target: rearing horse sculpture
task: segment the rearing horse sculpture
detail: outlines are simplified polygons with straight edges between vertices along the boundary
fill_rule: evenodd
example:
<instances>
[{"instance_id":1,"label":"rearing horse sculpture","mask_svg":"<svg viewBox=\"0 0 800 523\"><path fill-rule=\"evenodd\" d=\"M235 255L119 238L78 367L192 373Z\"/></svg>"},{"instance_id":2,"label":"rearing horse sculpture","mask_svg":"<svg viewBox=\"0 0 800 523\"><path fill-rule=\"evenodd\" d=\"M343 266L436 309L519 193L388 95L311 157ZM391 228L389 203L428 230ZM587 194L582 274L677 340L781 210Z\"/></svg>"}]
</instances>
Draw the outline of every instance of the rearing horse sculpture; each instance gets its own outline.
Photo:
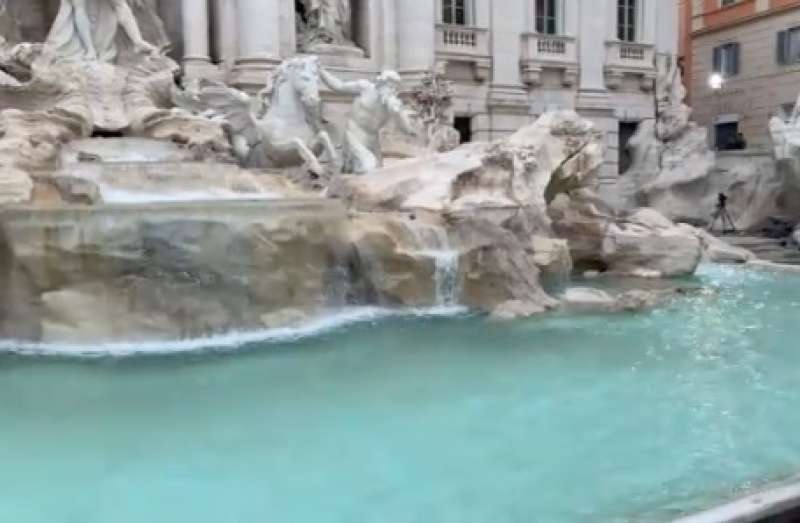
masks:
<instances>
[{"instance_id":1,"label":"rearing horse sculpture","mask_svg":"<svg viewBox=\"0 0 800 523\"><path fill-rule=\"evenodd\" d=\"M271 87L261 91L255 99L243 92L218 83L204 82L196 95L200 103L225 119L229 126L234 152L243 165L257 167L291 167L304 164L311 172L322 174L323 169L319 162L319 156L326 150L332 163L337 162L337 153L330 137L323 127L321 97L319 92L320 74L320 65L317 57L301 57L286 61L280 65L275 74Z\"/></svg>"}]
</instances>

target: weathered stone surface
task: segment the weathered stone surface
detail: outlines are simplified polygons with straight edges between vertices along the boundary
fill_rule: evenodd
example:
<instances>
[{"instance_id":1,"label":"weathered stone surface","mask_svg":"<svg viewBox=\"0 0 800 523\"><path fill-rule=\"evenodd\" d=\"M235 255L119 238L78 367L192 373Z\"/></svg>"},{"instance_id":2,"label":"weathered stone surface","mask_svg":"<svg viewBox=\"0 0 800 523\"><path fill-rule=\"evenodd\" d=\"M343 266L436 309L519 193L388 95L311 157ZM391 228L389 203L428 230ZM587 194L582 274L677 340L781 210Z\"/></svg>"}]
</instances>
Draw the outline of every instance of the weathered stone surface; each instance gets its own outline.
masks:
<instances>
[{"instance_id":1,"label":"weathered stone surface","mask_svg":"<svg viewBox=\"0 0 800 523\"><path fill-rule=\"evenodd\" d=\"M693 274L702 258L702 244L694 232L677 226L652 209L641 209L622 219L616 219L602 209L601 204L576 196L572 198L563 195L550 207L555 233L569 240L574 261L581 270L597 270L642 277L672 277Z\"/></svg>"},{"instance_id":2,"label":"weathered stone surface","mask_svg":"<svg viewBox=\"0 0 800 523\"><path fill-rule=\"evenodd\" d=\"M648 209L638 211L626 220L610 225L603 241L603 257L612 272L635 276L658 277L670 277L690 275L695 272L702 258L702 244L695 234L678 227L655 211Z\"/></svg>"},{"instance_id":3,"label":"weathered stone surface","mask_svg":"<svg viewBox=\"0 0 800 523\"><path fill-rule=\"evenodd\" d=\"M701 242L703 249L703 259L708 262L724 264L743 264L757 259L756 255L750 251L729 244L721 239L714 236L705 230L697 228L684 224L679 224L680 227L696 235Z\"/></svg>"},{"instance_id":4,"label":"weathered stone surface","mask_svg":"<svg viewBox=\"0 0 800 523\"><path fill-rule=\"evenodd\" d=\"M435 251L447 247L437 240L438 236L446 234L438 223L418 223L401 214L362 214L353 216L349 221L347 235L355 256L353 271L362 293L372 296L377 303L385 305L395 305L402 304L415 307L430 306L436 302L435 270Z\"/></svg>"},{"instance_id":5,"label":"weathered stone surface","mask_svg":"<svg viewBox=\"0 0 800 523\"><path fill-rule=\"evenodd\" d=\"M449 213L464 212L478 208L517 208L527 206L544 209L556 194L585 185L595 170L602 162L602 148L598 133L589 122L568 111L545 113L534 123L521 129L509 138L493 144L473 144L465 145L451 152L398 162L364 177L343 176L335 180L329 192L359 209L424 210Z\"/></svg>"},{"instance_id":6,"label":"weathered stone surface","mask_svg":"<svg viewBox=\"0 0 800 523\"><path fill-rule=\"evenodd\" d=\"M22 203L30 201L34 186L33 181L29 175L22 170L6 167L0 177L0 205L15 203Z\"/></svg>"},{"instance_id":7,"label":"weathered stone surface","mask_svg":"<svg viewBox=\"0 0 800 523\"><path fill-rule=\"evenodd\" d=\"M302 202L274 203L266 210L263 203L216 204L210 209L203 205L169 205L133 207L3 211L0 227L0 252L4 253L0 280L16 283L16 292L0 295L0 336L46 341L86 342L197 337L234 330L264 328L263 317L292 308L313 314L339 295L333 289L344 283L338 269L347 265L347 244L342 228L346 222L345 210L331 202ZM18 302L42 305L31 307L21 319Z\"/></svg>"},{"instance_id":8,"label":"weathered stone surface","mask_svg":"<svg viewBox=\"0 0 800 523\"><path fill-rule=\"evenodd\" d=\"M567 290L563 295L561 300L564 307L570 311L575 312L611 312L616 306L615 298L606 292L598 289L581 287L574 287Z\"/></svg>"}]
</instances>

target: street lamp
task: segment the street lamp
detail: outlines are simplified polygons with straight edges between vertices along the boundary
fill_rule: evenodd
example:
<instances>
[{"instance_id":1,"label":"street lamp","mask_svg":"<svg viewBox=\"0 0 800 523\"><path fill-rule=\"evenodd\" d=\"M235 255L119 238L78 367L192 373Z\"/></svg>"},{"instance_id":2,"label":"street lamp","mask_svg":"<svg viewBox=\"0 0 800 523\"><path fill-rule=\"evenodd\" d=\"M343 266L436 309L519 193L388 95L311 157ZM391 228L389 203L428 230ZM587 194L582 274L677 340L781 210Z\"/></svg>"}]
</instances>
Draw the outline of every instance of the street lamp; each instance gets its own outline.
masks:
<instances>
[{"instance_id":1,"label":"street lamp","mask_svg":"<svg viewBox=\"0 0 800 523\"><path fill-rule=\"evenodd\" d=\"M719 73L713 73L709 78L708 83L711 89L715 90L715 91L719 90L723 87L724 81L723 76Z\"/></svg>"}]
</instances>

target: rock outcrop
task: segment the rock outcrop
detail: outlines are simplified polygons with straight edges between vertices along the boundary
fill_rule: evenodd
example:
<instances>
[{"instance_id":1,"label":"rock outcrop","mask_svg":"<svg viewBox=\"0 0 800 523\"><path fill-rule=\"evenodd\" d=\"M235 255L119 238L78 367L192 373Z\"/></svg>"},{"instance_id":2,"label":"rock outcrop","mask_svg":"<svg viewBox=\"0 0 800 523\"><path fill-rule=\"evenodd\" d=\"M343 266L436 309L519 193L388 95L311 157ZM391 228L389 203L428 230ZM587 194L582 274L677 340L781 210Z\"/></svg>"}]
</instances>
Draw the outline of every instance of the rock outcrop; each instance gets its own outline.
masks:
<instances>
[{"instance_id":1,"label":"rock outcrop","mask_svg":"<svg viewBox=\"0 0 800 523\"><path fill-rule=\"evenodd\" d=\"M693 230L678 226L655 210L645 208L637 210L621 218L617 218L599 201L578 193L571 196L564 195L559 197L550 208L554 229L557 235L569 241L574 262L580 271L591 270L631 276L658 278L692 275L701 261L703 252L702 243Z\"/></svg>"},{"instance_id":2,"label":"rock outcrop","mask_svg":"<svg viewBox=\"0 0 800 523\"><path fill-rule=\"evenodd\" d=\"M333 181L329 193L344 200L350 206L363 211L424 212L441 216L454 248L461 252L462 303L491 312L501 318L531 315L555 308L559 305L542 287L542 281L567 276L574 267L647 277L675 277L694 273L702 257L702 244L696 234L678 227L655 211L640 210L621 220L592 193L593 175L604 157L599 135L591 123L570 112L549 113L505 140L490 144L473 144L442 154L400 162L363 177L342 177Z\"/></svg>"},{"instance_id":3,"label":"rock outcrop","mask_svg":"<svg viewBox=\"0 0 800 523\"><path fill-rule=\"evenodd\" d=\"M164 199L124 205L111 204L114 191L136 191L139 184L166 196L191 187L200 166L182 160L175 149L154 152L161 162L116 162L112 154L86 162L63 159L61 188L38 181L35 190L52 199L52 207L0 209L0 283L10 290L0 297L0 336L36 341L86 342L176 339L289 325L346 304L409 307L464 305L502 319L530 316L562 307L548 290L563 282L573 270L590 268L623 275L667 277L691 274L701 258L701 240L694 230L678 227L655 211L640 210L618 220L592 192L593 174L604 158L600 136L591 124L571 112L550 113L508 138L491 144L477 144L387 167L367 175L335 178L327 192L340 200L320 198L295 187L280 174L242 172L234 165L211 164L217 181L198 179L196 186L234 188L251 195L252 183L278 192L278 200L247 201L235 198L174 202ZM647 297L633 294L615 298L614 310L640 309L649 303ZM78 160L89 156L90 142L76 148Z\"/></svg>"}]
</instances>

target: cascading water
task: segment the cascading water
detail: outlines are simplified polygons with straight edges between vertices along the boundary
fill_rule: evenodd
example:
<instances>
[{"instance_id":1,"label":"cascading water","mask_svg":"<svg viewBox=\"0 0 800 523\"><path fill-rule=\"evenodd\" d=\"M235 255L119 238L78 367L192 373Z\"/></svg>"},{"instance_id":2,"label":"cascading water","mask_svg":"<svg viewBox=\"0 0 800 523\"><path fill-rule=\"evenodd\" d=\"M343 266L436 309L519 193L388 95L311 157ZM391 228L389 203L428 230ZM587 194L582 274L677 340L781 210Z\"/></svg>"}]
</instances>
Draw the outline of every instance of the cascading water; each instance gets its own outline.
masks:
<instances>
[{"instance_id":1,"label":"cascading water","mask_svg":"<svg viewBox=\"0 0 800 523\"><path fill-rule=\"evenodd\" d=\"M435 277L436 306L447 307L458 305L459 299L459 254L457 250L443 250L435 251L428 253L434 258L435 264Z\"/></svg>"},{"instance_id":2,"label":"cascading water","mask_svg":"<svg viewBox=\"0 0 800 523\"><path fill-rule=\"evenodd\" d=\"M419 254L432 258L434 262L434 286L435 292L434 303L435 307L450 307L457 306L459 302L460 277L459 272L459 253L457 249L452 248L446 231L442 226L418 222L408 228L412 236L415 244L419 249Z\"/></svg>"}]
</instances>

